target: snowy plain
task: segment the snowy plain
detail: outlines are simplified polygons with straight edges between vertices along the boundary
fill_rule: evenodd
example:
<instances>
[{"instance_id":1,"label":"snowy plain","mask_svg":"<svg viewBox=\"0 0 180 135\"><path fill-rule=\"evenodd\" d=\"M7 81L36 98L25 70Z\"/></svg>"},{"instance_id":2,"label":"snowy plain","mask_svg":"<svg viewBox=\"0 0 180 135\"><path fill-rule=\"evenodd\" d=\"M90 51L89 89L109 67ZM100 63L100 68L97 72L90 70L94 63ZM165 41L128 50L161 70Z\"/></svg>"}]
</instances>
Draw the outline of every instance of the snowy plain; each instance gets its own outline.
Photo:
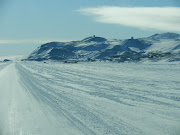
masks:
<instances>
[{"instance_id":1,"label":"snowy plain","mask_svg":"<svg viewBox=\"0 0 180 135\"><path fill-rule=\"evenodd\" d=\"M165 62L129 63L107 63L103 62L87 63L67 64L55 62L12 62L8 63L0 63L0 135L82 135L138 135L178 135L178 130L180 127L180 62L169 63Z\"/></svg>"}]
</instances>

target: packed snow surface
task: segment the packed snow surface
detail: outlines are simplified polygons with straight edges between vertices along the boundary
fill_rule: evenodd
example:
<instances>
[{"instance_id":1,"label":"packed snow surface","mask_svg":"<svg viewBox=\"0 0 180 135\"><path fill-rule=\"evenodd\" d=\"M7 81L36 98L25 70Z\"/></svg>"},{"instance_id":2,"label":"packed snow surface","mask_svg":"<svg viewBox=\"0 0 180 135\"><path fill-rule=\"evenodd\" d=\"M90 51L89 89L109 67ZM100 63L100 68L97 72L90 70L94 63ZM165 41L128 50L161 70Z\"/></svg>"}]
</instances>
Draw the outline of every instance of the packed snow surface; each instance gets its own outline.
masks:
<instances>
[{"instance_id":1,"label":"packed snow surface","mask_svg":"<svg viewBox=\"0 0 180 135\"><path fill-rule=\"evenodd\" d=\"M159 135L176 135L180 126L180 63L121 63L79 63L75 64L69 63L68 64L51 62L46 63L30 62L17 62L15 63L0 63L0 135L86 135Z\"/></svg>"}]
</instances>

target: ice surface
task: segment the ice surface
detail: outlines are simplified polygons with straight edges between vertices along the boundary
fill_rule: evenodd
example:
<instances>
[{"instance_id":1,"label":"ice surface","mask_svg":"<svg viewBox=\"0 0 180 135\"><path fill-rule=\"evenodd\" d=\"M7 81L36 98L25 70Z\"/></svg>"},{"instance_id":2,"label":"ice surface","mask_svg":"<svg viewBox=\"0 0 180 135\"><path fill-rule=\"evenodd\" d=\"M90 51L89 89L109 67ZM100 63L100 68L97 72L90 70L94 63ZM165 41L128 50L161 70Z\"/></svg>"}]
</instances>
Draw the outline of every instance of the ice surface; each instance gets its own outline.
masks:
<instances>
[{"instance_id":1,"label":"ice surface","mask_svg":"<svg viewBox=\"0 0 180 135\"><path fill-rule=\"evenodd\" d=\"M101 135L160 135L176 135L180 124L180 62L165 63L161 62L153 63L97 63L87 63L69 64L50 62L45 63L37 62L19 62L17 63L10 63L4 64L0 63L0 134L3 135L61 135L76 135L74 134L81 135L81 134L88 135L96 134Z\"/></svg>"}]
</instances>

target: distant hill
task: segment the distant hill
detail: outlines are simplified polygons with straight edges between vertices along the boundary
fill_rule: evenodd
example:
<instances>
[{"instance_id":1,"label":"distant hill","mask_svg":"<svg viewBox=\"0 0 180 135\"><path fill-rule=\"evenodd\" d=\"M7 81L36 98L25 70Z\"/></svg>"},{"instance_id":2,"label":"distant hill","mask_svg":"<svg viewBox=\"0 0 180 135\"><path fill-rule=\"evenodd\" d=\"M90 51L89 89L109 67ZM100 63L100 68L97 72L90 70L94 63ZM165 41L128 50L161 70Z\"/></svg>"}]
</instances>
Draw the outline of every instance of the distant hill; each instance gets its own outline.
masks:
<instances>
[{"instance_id":1,"label":"distant hill","mask_svg":"<svg viewBox=\"0 0 180 135\"><path fill-rule=\"evenodd\" d=\"M44 44L39 47L35 50L25 59L23 60L36 61L50 60L65 61L94 61L98 60L109 61L117 61L119 62L130 61L151 60L156 61L160 60L175 61L179 61L180 59L180 35L175 33L163 33L161 34L156 34L146 38L143 38L135 39L132 37L129 39L123 40L117 39L109 40L103 37L91 36L79 41L63 42L52 42Z\"/></svg>"}]
</instances>

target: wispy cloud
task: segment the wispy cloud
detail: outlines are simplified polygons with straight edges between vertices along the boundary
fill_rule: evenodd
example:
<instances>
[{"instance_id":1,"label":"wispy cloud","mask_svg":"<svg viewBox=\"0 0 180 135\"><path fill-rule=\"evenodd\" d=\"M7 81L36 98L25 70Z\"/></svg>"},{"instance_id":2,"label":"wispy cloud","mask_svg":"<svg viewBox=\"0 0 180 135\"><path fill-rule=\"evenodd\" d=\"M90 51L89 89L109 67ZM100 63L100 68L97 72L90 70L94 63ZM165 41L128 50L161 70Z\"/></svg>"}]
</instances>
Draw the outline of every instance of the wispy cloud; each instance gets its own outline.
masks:
<instances>
[{"instance_id":1,"label":"wispy cloud","mask_svg":"<svg viewBox=\"0 0 180 135\"><path fill-rule=\"evenodd\" d=\"M30 42L29 40L0 40L0 44L23 44L23 43L27 43ZM31 42L33 42L31 41Z\"/></svg>"},{"instance_id":2,"label":"wispy cloud","mask_svg":"<svg viewBox=\"0 0 180 135\"><path fill-rule=\"evenodd\" d=\"M93 15L94 18L96 22L107 23L112 24L116 24L133 27L144 29L153 29L167 31L180 31L180 8L178 7L98 7L96 8L88 8L77 10L87 15Z\"/></svg>"},{"instance_id":3,"label":"wispy cloud","mask_svg":"<svg viewBox=\"0 0 180 135\"><path fill-rule=\"evenodd\" d=\"M63 40L49 39L50 40L44 39L17 39L13 40L0 40L0 44L28 44L32 43L41 44L54 41L64 42L71 41L69 40Z\"/></svg>"}]
</instances>

